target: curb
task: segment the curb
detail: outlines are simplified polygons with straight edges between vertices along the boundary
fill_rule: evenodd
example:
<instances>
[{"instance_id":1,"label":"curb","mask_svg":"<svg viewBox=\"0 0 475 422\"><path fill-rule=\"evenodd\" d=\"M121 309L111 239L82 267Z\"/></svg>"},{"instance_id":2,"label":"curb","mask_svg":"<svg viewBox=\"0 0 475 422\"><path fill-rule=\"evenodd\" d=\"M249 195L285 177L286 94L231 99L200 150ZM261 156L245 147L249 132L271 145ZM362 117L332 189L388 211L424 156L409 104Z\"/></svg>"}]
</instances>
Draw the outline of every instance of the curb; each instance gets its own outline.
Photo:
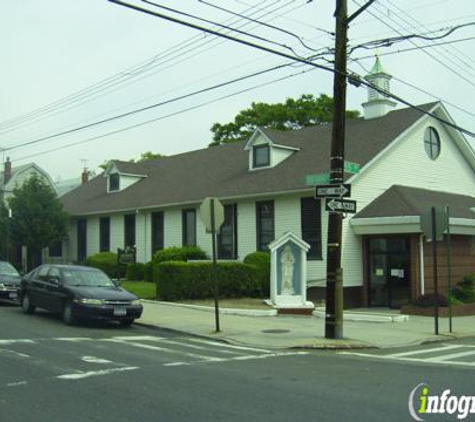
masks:
<instances>
[{"instance_id":1,"label":"curb","mask_svg":"<svg viewBox=\"0 0 475 422\"><path fill-rule=\"evenodd\" d=\"M236 315L251 316L276 316L278 311L274 309L270 310L242 309L234 308L220 308L219 311L220 314ZM157 301L144 299L141 299L142 302L157 305L163 306L180 307L197 310L205 312L215 312L215 307L205 306L184 304L172 302Z\"/></svg>"}]
</instances>

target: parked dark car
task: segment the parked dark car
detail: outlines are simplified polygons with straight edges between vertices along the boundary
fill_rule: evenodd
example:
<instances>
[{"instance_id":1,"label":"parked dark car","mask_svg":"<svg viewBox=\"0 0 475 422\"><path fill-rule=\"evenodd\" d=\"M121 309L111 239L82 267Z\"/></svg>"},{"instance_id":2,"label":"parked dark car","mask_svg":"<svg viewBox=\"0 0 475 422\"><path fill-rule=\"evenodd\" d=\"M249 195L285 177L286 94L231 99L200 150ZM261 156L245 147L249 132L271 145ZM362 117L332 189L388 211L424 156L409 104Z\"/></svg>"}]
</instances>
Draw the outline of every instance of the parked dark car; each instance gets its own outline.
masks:
<instances>
[{"instance_id":1,"label":"parked dark car","mask_svg":"<svg viewBox=\"0 0 475 422\"><path fill-rule=\"evenodd\" d=\"M6 261L0 261L0 299L17 300L20 287L21 279L20 275L13 265Z\"/></svg>"},{"instance_id":2,"label":"parked dark car","mask_svg":"<svg viewBox=\"0 0 475 422\"><path fill-rule=\"evenodd\" d=\"M126 326L130 325L141 316L143 310L138 297L115 284L105 273L100 270L90 267L67 265L42 265L26 275L22 278L20 295L23 312L29 314L33 313L37 307L61 314L64 322L71 325L77 320L115 320Z\"/></svg>"}]
</instances>

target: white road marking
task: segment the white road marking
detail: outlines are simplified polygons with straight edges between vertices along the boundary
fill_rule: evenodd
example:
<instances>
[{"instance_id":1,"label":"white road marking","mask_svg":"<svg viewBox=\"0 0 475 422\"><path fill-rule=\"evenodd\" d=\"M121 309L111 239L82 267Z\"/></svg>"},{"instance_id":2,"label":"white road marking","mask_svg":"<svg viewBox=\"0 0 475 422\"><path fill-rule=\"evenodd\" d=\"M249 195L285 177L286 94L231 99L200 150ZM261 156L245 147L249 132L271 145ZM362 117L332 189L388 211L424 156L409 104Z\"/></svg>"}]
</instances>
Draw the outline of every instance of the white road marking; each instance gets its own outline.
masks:
<instances>
[{"instance_id":1,"label":"white road marking","mask_svg":"<svg viewBox=\"0 0 475 422\"><path fill-rule=\"evenodd\" d=\"M250 360L265 359L269 358L298 355L307 355L309 352L283 352L281 353L272 353L257 355L251 355L237 356L230 358L216 358L211 361L212 363L219 362L239 361ZM208 360L199 360L201 361L187 362L179 362L165 363L163 366L171 367L176 366L183 366L187 365L188 366L198 364L211 362Z\"/></svg>"},{"instance_id":2,"label":"white road marking","mask_svg":"<svg viewBox=\"0 0 475 422\"><path fill-rule=\"evenodd\" d=\"M218 347L233 349L238 350L252 351L266 353L272 353L272 351L270 350L257 348L253 348L244 346L239 346L223 343L212 341L201 339L192 338L188 338L187 340L203 344L212 345Z\"/></svg>"},{"instance_id":3,"label":"white road marking","mask_svg":"<svg viewBox=\"0 0 475 422\"><path fill-rule=\"evenodd\" d=\"M18 356L25 358L29 358L31 357L30 355L18 352L8 349L0 349L0 352L12 354Z\"/></svg>"},{"instance_id":4,"label":"white road marking","mask_svg":"<svg viewBox=\"0 0 475 422\"><path fill-rule=\"evenodd\" d=\"M32 343L36 343L32 340L28 339L11 339L7 340L0 340L0 346L3 345L9 345L19 343L27 343L31 344Z\"/></svg>"},{"instance_id":5,"label":"white road marking","mask_svg":"<svg viewBox=\"0 0 475 422\"><path fill-rule=\"evenodd\" d=\"M181 342L172 340L164 339L163 339L159 342L163 343L182 346L185 347L200 350L205 350L210 351L209 347L198 346L196 345L190 344L186 342ZM240 353L234 351L219 349L220 350L216 350L216 352L224 354L234 354Z\"/></svg>"},{"instance_id":6,"label":"white road marking","mask_svg":"<svg viewBox=\"0 0 475 422\"><path fill-rule=\"evenodd\" d=\"M86 362L91 363L103 364L114 363L111 361L106 359L98 358L91 356L84 356L80 359Z\"/></svg>"},{"instance_id":7,"label":"white road marking","mask_svg":"<svg viewBox=\"0 0 475 422\"><path fill-rule=\"evenodd\" d=\"M15 382L9 383L5 386L9 387L14 387L24 385L28 384L27 383L27 381L18 381L20 382Z\"/></svg>"},{"instance_id":8,"label":"white road marking","mask_svg":"<svg viewBox=\"0 0 475 422\"><path fill-rule=\"evenodd\" d=\"M150 345L146 344L127 341L116 339L109 339L108 341L130 345L134 347L164 352L166 353L181 354L189 357L196 358L201 360L212 361L218 360L221 358L216 358L208 356L172 349L169 349L157 346Z\"/></svg>"},{"instance_id":9,"label":"white road marking","mask_svg":"<svg viewBox=\"0 0 475 422\"><path fill-rule=\"evenodd\" d=\"M466 356L475 355L475 350L470 350L472 351L467 351L463 352L448 354L440 356L425 359L428 361L431 362L437 362L448 361L452 359L455 359Z\"/></svg>"},{"instance_id":10,"label":"white road marking","mask_svg":"<svg viewBox=\"0 0 475 422\"><path fill-rule=\"evenodd\" d=\"M92 338L80 337L61 337L59 338L52 338L51 340L55 341L59 341L76 342L86 341L90 341L94 340Z\"/></svg>"},{"instance_id":11,"label":"white road marking","mask_svg":"<svg viewBox=\"0 0 475 422\"><path fill-rule=\"evenodd\" d=\"M407 352L396 353L391 355L393 357L402 357L415 355L420 354L435 352L444 352L451 349L459 348L461 346L455 345L448 345L450 346L443 345L442 347L438 347L429 349L419 350Z\"/></svg>"},{"instance_id":12,"label":"white road marking","mask_svg":"<svg viewBox=\"0 0 475 422\"><path fill-rule=\"evenodd\" d=\"M102 370L94 371L90 371L71 374L66 374L57 376L56 378L66 380L75 380L82 379L95 376L102 376L112 374L112 373L128 371L139 369L138 367L123 367L121 368L114 368Z\"/></svg>"}]
</instances>

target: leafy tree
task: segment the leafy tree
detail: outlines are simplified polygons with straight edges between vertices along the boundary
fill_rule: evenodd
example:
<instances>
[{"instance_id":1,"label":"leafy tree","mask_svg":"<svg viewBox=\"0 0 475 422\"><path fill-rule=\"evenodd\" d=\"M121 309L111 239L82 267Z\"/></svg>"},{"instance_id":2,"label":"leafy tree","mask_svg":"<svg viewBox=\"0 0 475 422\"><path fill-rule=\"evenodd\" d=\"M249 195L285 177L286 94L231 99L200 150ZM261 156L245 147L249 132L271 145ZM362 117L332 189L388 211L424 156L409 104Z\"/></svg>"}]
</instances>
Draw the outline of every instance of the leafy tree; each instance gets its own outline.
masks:
<instances>
[{"instance_id":1,"label":"leafy tree","mask_svg":"<svg viewBox=\"0 0 475 422\"><path fill-rule=\"evenodd\" d=\"M68 215L64 210L53 189L37 176L33 175L20 187L16 187L13 191L13 197L9 199L9 204L12 211L11 230L11 234L12 242L27 246L29 251L34 254L39 254L42 248L53 245L53 244L62 240L67 235Z\"/></svg>"},{"instance_id":2,"label":"leafy tree","mask_svg":"<svg viewBox=\"0 0 475 422\"><path fill-rule=\"evenodd\" d=\"M283 103L267 104L269 103L252 103L250 108L242 110L238 113L233 121L225 124L215 123L211 128L213 135L213 142L208 146L215 146L220 144L239 141L248 139L257 127L269 128L286 131L287 130L295 130L332 121L333 113L333 99L325 94L321 94L318 98L311 94L304 94L298 99L289 98ZM346 113L347 117L354 118L359 117L359 112L355 110L351 110Z\"/></svg>"},{"instance_id":3,"label":"leafy tree","mask_svg":"<svg viewBox=\"0 0 475 422\"><path fill-rule=\"evenodd\" d=\"M7 251L6 250L7 246L7 242L8 234L7 236L8 213L7 208L4 204L0 197L0 259L5 259L7 255Z\"/></svg>"},{"instance_id":4,"label":"leafy tree","mask_svg":"<svg viewBox=\"0 0 475 422\"><path fill-rule=\"evenodd\" d=\"M136 160L132 159L128 160L128 161L133 163L137 162L138 163L153 159L156 159L165 157L165 155L158 153L154 153L150 151L145 151L147 152L142 153L140 158ZM106 161L102 164L98 166L103 170L106 169L109 162L110 161Z\"/></svg>"}]
</instances>

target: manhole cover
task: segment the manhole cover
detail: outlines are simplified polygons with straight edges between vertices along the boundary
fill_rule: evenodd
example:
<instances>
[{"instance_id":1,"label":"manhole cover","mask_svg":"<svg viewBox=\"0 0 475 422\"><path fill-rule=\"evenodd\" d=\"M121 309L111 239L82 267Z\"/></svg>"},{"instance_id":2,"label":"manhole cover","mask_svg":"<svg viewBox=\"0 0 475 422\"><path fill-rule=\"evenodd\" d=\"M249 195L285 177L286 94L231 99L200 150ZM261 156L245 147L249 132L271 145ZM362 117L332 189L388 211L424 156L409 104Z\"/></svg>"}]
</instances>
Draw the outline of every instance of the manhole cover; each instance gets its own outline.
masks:
<instances>
[{"instance_id":1,"label":"manhole cover","mask_svg":"<svg viewBox=\"0 0 475 422\"><path fill-rule=\"evenodd\" d=\"M282 329L268 329L261 332L265 333L276 334L286 333L290 332L290 330Z\"/></svg>"}]
</instances>

